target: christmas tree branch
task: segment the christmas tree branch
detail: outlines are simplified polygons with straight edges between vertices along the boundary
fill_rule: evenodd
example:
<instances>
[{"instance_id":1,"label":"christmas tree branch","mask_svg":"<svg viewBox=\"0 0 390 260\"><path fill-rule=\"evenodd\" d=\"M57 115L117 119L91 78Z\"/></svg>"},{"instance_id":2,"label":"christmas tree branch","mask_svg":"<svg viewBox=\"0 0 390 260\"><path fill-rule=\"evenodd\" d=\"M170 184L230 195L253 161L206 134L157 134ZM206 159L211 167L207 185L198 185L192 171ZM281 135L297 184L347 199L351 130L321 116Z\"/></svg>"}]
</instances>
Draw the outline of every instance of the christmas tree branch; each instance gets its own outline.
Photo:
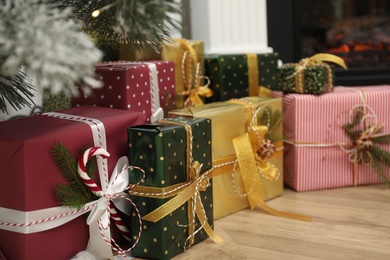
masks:
<instances>
[{"instance_id":1,"label":"christmas tree branch","mask_svg":"<svg viewBox=\"0 0 390 260\"><path fill-rule=\"evenodd\" d=\"M52 154L55 161L69 185L59 185L56 189L56 195L63 205L79 208L83 207L86 203L98 199L88 188L84 183L78 173L76 163L72 156L63 144L57 143L52 151ZM89 174L95 169L90 162L87 166L87 170Z\"/></svg>"},{"instance_id":2,"label":"christmas tree branch","mask_svg":"<svg viewBox=\"0 0 390 260\"><path fill-rule=\"evenodd\" d=\"M180 26L179 22L172 18L171 14L181 14L181 6L174 0L98 0L94 1L56 0L51 0L63 8L68 7L72 7L75 12L74 16L83 22L84 26L83 30L92 35L95 40L100 41L104 40L119 43L124 43L134 50L147 46L158 52L158 47L163 41L169 37L170 31L168 26L179 32ZM95 10L100 10L99 16L94 17L91 15Z\"/></svg>"},{"instance_id":3,"label":"christmas tree branch","mask_svg":"<svg viewBox=\"0 0 390 260\"><path fill-rule=\"evenodd\" d=\"M26 74L20 71L16 75L10 76L0 75L0 109L2 112L7 113L7 106L6 101L16 110L20 109L25 106L31 107L34 103L32 99L33 95L32 91L34 88L31 84Z\"/></svg>"}]
</instances>

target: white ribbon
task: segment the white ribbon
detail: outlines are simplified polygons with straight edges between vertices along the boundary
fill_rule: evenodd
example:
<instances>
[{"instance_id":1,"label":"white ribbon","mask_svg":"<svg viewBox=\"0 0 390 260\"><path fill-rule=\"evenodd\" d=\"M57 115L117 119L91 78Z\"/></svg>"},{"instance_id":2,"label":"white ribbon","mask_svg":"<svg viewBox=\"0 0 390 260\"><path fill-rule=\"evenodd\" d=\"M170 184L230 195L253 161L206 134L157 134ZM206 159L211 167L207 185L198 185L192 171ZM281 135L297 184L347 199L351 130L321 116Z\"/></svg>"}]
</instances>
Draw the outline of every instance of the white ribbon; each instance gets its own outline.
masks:
<instances>
[{"instance_id":1,"label":"white ribbon","mask_svg":"<svg viewBox=\"0 0 390 260\"><path fill-rule=\"evenodd\" d=\"M67 206L62 206L27 212L4 208L0 208L0 229L8 230L19 233L28 234L44 231L58 227L86 213L91 211L87 221L89 226L90 238L87 249L95 255L99 255L112 259L113 255L110 247L103 238L98 225L98 220L100 220L104 227L107 227L109 219L108 202L105 196L95 201L88 203L80 210L75 210ZM107 190L103 191L104 194L109 194L114 197L117 195L129 196L124 191L129 183L129 178L128 174L119 174L128 168L128 160L126 156L122 156L118 161L109 182ZM130 211L128 204L124 203L118 197L112 200L118 209L125 213ZM102 232L107 239L111 240L110 230L102 228Z\"/></svg>"},{"instance_id":2,"label":"white ribbon","mask_svg":"<svg viewBox=\"0 0 390 260\"><path fill-rule=\"evenodd\" d=\"M110 241L111 237L109 227L110 216L107 197L114 198L111 200L118 209L125 213L130 213L130 204L122 202L117 195L129 196L123 192L129 184L129 178L128 174L120 174L129 167L128 159L125 155L119 159L114 169L109 182L107 172L107 159L103 159L99 155L98 166L102 192L107 195L95 201L88 203L80 210L75 210L67 206L62 206L32 211L27 212L4 208L0 208L0 229L26 234L40 232L58 227L90 211L92 211L87 220L89 227L90 237L87 250L97 256L102 256L106 258L113 259L113 255L110 245L104 240L103 236ZM96 119L79 116L56 113L46 113L45 116L87 123L91 128L93 136L94 145L101 146L106 150L106 137L103 123ZM102 230L99 229L99 220L102 224Z\"/></svg>"},{"instance_id":3,"label":"white ribbon","mask_svg":"<svg viewBox=\"0 0 390 260\"><path fill-rule=\"evenodd\" d=\"M104 238L111 242L110 223L110 218L109 203L113 202L116 207L121 211L127 215L130 211L130 205L127 203L123 203L127 201L117 195L128 197L130 196L124 192L129 184L129 177L126 171L129 166L127 157L124 156L119 159L110 179L107 189L101 188L104 195L97 200L95 205L92 209L90 215L88 216L87 223L89 226L90 237L87 248L88 251L93 253L98 256L102 256L111 259L113 258L111 247L104 239Z\"/></svg>"}]
</instances>

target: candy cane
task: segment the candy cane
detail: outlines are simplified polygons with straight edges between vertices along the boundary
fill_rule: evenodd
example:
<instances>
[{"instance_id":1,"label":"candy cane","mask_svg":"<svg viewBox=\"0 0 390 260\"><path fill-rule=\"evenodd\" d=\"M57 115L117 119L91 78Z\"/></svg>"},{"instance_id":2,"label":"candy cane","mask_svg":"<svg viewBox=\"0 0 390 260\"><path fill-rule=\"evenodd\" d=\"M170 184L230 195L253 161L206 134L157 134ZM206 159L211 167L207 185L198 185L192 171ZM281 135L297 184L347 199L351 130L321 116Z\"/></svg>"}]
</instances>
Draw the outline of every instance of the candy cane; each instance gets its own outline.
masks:
<instances>
[{"instance_id":1,"label":"candy cane","mask_svg":"<svg viewBox=\"0 0 390 260\"><path fill-rule=\"evenodd\" d=\"M96 195L100 197L104 195L100 187L98 187L94 181L88 176L86 168L87 162L94 156L100 155L104 158L108 158L110 155L105 149L98 147L93 147L86 150L83 155L78 162L78 171L81 178L85 185Z\"/></svg>"},{"instance_id":2,"label":"candy cane","mask_svg":"<svg viewBox=\"0 0 390 260\"><path fill-rule=\"evenodd\" d=\"M100 147L93 147L86 150L83 155L78 162L78 171L81 178L85 185L96 195L100 197L104 195L100 187L96 185L96 183L88 176L86 168L87 162L94 156L101 156L104 158L108 158L110 155L106 150ZM130 233L122 220L116 210L112 203L109 203L109 210L111 218L113 219L115 224L122 233L126 240L130 241ZM108 242L110 241L105 241Z\"/></svg>"}]
</instances>

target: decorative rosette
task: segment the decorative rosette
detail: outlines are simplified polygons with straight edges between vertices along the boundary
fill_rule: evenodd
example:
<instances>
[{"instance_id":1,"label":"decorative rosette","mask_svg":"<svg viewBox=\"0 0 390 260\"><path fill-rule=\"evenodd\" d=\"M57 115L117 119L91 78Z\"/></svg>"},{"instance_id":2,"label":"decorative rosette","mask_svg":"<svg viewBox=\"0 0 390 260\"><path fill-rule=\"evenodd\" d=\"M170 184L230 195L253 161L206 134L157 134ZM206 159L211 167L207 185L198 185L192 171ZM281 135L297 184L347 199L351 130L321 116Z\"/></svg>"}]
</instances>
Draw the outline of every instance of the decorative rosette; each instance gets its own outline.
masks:
<instances>
[{"instance_id":1,"label":"decorative rosette","mask_svg":"<svg viewBox=\"0 0 390 260\"><path fill-rule=\"evenodd\" d=\"M351 141L345 145L340 146L348 155L348 160L356 165L360 163L367 165L371 165L378 175L385 186L389 187L390 183L383 168L390 165L390 152L383 150L381 146L385 144L390 144L390 133L382 133L384 125L377 122L377 117L371 107L364 105L360 105L353 108L350 112L350 121L342 127Z\"/></svg>"}]
</instances>

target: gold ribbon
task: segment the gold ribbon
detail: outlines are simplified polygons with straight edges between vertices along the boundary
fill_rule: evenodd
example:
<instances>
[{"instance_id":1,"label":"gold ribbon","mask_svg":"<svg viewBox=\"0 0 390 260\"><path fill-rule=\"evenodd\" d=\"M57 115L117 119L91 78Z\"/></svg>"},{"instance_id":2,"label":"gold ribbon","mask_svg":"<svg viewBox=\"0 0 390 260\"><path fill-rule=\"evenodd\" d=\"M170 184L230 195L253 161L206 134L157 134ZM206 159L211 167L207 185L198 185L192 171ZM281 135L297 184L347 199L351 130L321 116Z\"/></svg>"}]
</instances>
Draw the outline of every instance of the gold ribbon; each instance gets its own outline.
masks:
<instances>
[{"instance_id":1,"label":"gold ribbon","mask_svg":"<svg viewBox=\"0 0 390 260\"><path fill-rule=\"evenodd\" d=\"M248 76L249 92L249 96L254 96L271 97L272 95L272 90L269 89L263 86L259 86L259 73L258 62L258 58L257 54L250 53L245 56L247 56Z\"/></svg>"},{"instance_id":2,"label":"gold ribbon","mask_svg":"<svg viewBox=\"0 0 390 260\"><path fill-rule=\"evenodd\" d=\"M174 197L163 205L143 217L141 219L153 222L157 222L181 206L185 203L188 203L187 209L188 207L189 239L189 246L194 245L195 227L192 223L194 223L194 216L196 215L208 236L216 243L224 242L214 231L209 224L200 198L199 191L205 190L207 186L208 180L211 176L211 170L206 171L205 173L201 174L201 169L202 165L197 161L192 161L191 155L192 139L193 138L192 133L191 126L181 121L161 120L157 123L175 125L180 125L184 127L186 131L187 147L187 182L176 184L166 188L160 188L141 186L137 186L129 191L130 195L154 198L160 198L158 199Z\"/></svg>"},{"instance_id":3,"label":"gold ribbon","mask_svg":"<svg viewBox=\"0 0 390 260\"><path fill-rule=\"evenodd\" d=\"M233 139L233 143L236 154L213 161L213 177L228 172L233 172L235 163L237 161L239 165L244 186L251 209L258 207L274 215L284 217L307 221L311 221L311 217L305 215L288 213L275 210L265 204L264 199L264 191L261 179L259 173L263 173L266 178L272 180L276 180L278 176L279 172L276 167L264 159L271 159L269 158L261 158L257 153L259 146L261 145L268 130L268 126L256 126L256 109L254 104L241 100L232 100L228 102L241 104L245 106L247 118L246 132L244 134ZM283 143L279 142L279 146ZM279 156L276 154L272 156ZM251 124L252 121L254 125Z\"/></svg>"},{"instance_id":4,"label":"gold ribbon","mask_svg":"<svg viewBox=\"0 0 390 260\"><path fill-rule=\"evenodd\" d=\"M200 85L200 75L198 58L196 52L193 47L189 44L187 40L179 38L174 38L173 40L180 43L180 47L185 51L185 55L183 58L183 80L185 87L186 91L179 93L188 97L185 102L185 106L199 106L204 104L200 96L206 97L210 97L213 95L213 91L207 85L203 86ZM195 83L193 88L192 86L192 64L194 64L197 68L195 75ZM189 53L189 55L186 54Z\"/></svg>"},{"instance_id":5,"label":"gold ribbon","mask_svg":"<svg viewBox=\"0 0 390 260\"><path fill-rule=\"evenodd\" d=\"M345 69L348 69L343 59L335 55L326 53L319 53L307 58L301 59L298 64L295 64L295 73L287 78L295 77L295 93L304 93L304 85L305 87L304 78L304 71L307 66L315 66L326 67L328 74L328 91L330 91L333 86L332 74L332 70L329 65L324 62L331 62L340 66Z\"/></svg>"}]
</instances>

